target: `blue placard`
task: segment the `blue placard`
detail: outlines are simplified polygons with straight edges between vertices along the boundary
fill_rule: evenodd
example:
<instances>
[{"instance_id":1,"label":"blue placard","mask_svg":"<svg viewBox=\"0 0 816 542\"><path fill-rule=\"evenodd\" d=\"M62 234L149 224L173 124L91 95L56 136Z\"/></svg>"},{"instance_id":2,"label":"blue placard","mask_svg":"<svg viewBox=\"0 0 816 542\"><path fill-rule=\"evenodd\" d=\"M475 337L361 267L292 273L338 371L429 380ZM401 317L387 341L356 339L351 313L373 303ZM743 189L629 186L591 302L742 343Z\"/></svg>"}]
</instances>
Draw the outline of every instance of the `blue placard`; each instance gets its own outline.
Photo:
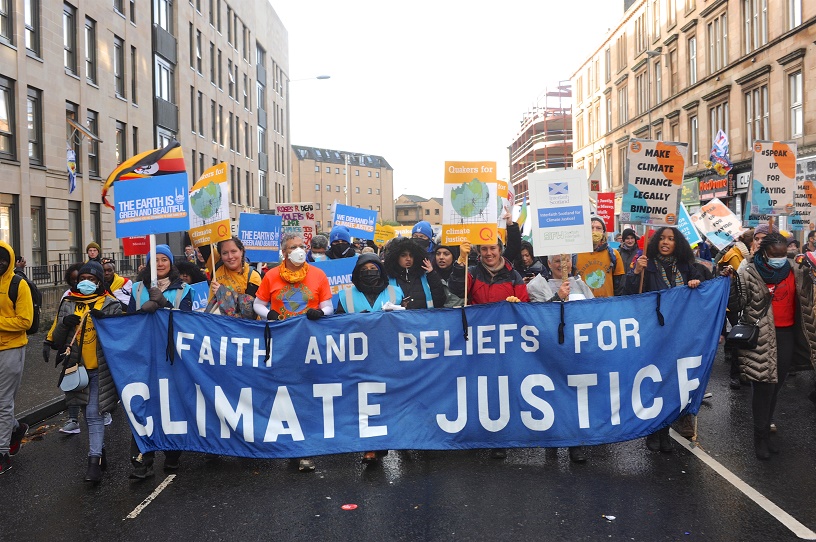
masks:
<instances>
[{"instance_id":1,"label":"blue placard","mask_svg":"<svg viewBox=\"0 0 816 542\"><path fill-rule=\"evenodd\" d=\"M115 184L114 198L116 237L118 238L185 231L189 228L188 178L186 172L119 181Z\"/></svg>"},{"instance_id":2,"label":"blue placard","mask_svg":"<svg viewBox=\"0 0 816 542\"><path fill-rule=\"evenodd\" d=\"M428 309L328 316L313 322L301 316L273 322L256 322L216 315L165 310L99 319L93 321L126 414L140 450L180 450L251 457L302 457L370 450L453 449L512 447L560 447L625 441L651 434L684 414L699 411L717 349L729 293L729 279L717 278L692 289L684 287L638 295L562 303L495 303L456 309ZM462 323L467 321L469 341L464 338ZM655 313L656 308L665 319L663 326ZM559 326L565 339L559 344Z\"/></svg>"},{"instance_id":3,"label":"blue placard","mask_svg":"<svg viewBox=\"0 0 816 542\"><path fill-rule=\"evenodd\" d=\"M333 296L332 297L333 306L336 308L339 300L339 292L346 288L351 286L351 276L359 257L355 256L351 258L344 258L311 263L309 264L319 268L326 274L330 284Z\"/></svg>"},{"instance_id":4,"label":"blue placard","mask_svg":"<svg viewBox=\"0 0 816 542\"><path fill-rule=\"evenodd\" d=\"M280 257L280 234L282 222L282 217L277 215L241 213L239 217L239 224L238 235L245 248L245 256L252 262L278 262Z\"/></svg>"},{"instance_id":5,"label":"blue placard","mask_svg":"<svg viewBox=\"0 0 816 542\"><path fill-rule=\"evenodd\" d=\"M584 224L583 206L565 206L552 208L538 209L539 223L539 227L543 228L552 227L570 226ZM551 183L550 193L552 194L552 184L568 184L566 183Z\"/></svg>"},{"instance_id":6,"label":"blue placard","mask_svg":"<svg viewBox=\"0 0 816 542\"><path fill-rule=\"evenodd\" d=\"M333 225L339 225L347 227L352 237L367 239L373 239L378 213L377 211L370 210L353 207L340 204L336 204L334 210L334 220Z\"/></svg>"},{"instance_id":7,"label":"blue placard","mask_svg":"<svg viewBox=\"0 0 816 542\"><path fill-rule=\"evenodd\" d=\"M677 228L684 236L688 242L692 247L702 242L703 240L695 226L693 224L684 204L680 203Z\"/></svg>"},{"instance_id":8,"label":"blue placard","mask_svg":"<svg viewBox=\"0 0 816 542\"><path fill-rule=\"evenodd\" d=\"M193 296L193 311L202 311L207 307L209 295L210 286L205 280L191 285Z\"/></svg>"}]
</instances>

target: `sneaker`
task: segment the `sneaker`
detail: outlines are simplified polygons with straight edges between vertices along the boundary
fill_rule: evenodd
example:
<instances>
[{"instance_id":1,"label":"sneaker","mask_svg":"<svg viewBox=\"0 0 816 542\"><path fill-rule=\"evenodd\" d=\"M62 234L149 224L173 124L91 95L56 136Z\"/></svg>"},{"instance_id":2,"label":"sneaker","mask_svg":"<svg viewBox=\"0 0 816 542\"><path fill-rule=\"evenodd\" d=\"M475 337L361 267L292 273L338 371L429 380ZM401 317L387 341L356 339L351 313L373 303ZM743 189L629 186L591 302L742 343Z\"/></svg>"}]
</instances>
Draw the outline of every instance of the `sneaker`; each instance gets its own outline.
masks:
<instances>
[{"instance_id":1,"label":"sneaker","mask_svg":"<svg viewBox=\"0 0 816 542\"><path fill-rule=\"evenodd\" d=\"M776 427L775 423L771 423L769 429L771 433L776 433L777 431L777 425Z\"/></svg>"},{"instance_id":2,"label":"sneaker","mask_svg":"<svg viewBox=\"0 0 816 542\"><path fill-rule=\"evenodd\" d=\"M378 459L377 453L373 451L369 451L364 454L361 461L362 463L367 464L375 463L379 460Z\"/></svg>"},{"instance_id":3,"label":"sneaker","mask_svg":"<svg viewBox=\"0 0 816 542\"><path fill-rule=\"evenodd\" d=\"M59 431L60 432L68 434L79 434L81 431L80 425L78 424L77 420L69 419L67 423L62 426Z\"/></svg>"},{"instance_id":4,"label":"sneaker","mask_svg":"<svg viewBox=\"0 0 816 542\"><path fill-rule=\"evenodd\" d=\"M133 470L129 476L130 479L134 479L143 480L154 475L152 459L149 463L142 461L142 455L140 454L137 458L131 459Z\"/></svg>"},{"instance_id":5,"label":"sneaker","mask_svg":"<svg viewBox=\"0 0 816 542\"><path fill-rule=\"evenodd\" d=\"M21 446L22 440L29 428L28 424L23 423L21 422L16 430L12 432L8 455L12 456L16 455L19 451Z\"/></svg>"},{"instance_id":6,"label":"sneaker","mask_svg":"<svg viewBox=\"0 0 816 542\"><path fill-rule=\"evenodd\" d=\"M107 412L105 412L103 416L105 426L109 426L112 422L112 417L111 413Z\"/></svg>"},{"instance_id":7,"label":"sneaker","mask_svg":"<svg viewBox=\"0 0 816 542\"><path fill-rule=\"evenodd\" d=\"M309 458L303 458L299 460L299 464L298 468L300 472L311 472L315 470L315 465L313 460Z\"/></svg>"},{"instance_id":8,"label":"sneaker","mask_svg":"<svg viewBox=\"0 0 816 542\"><path fill-rule=\"evenodd\" d=\"M682 436L688 439L692 439L695 435L694 420L694 415L687 414L677 420L677 421L674 425L675 430Z\"/></svg>"},{"instance_id":9,"label":"sneaker","mask_svg":"<svg viewBox=\"0 0 816 542\"><path fill-rule=\"evenodd\" d=\"M4 474L12 468L9 455L8 453L0 455L0 475Z\"/></svg>"},{"instance_id":10,"label":"sneaker","mask_svg":"<svg viewBox=\"0 0 816 542\"><path fill-rule=\"evenodd\" d=\"M578 446L574 447L569 447L568 451L571 462L576 463L583 463L587 461L586 452L586 448L583 446Z\"/></svg>"},{"instance_id":11,"label":"sneaker","mask_svg":"<svg viewBox=\"0 0 816 542\"><path fill-rule=\"evenodd\" d=\"M731 390L740 390L741 388L741 383L739 377L735 377L730 379L730 383L729 385Z\"/></svg>"}]
</instances>

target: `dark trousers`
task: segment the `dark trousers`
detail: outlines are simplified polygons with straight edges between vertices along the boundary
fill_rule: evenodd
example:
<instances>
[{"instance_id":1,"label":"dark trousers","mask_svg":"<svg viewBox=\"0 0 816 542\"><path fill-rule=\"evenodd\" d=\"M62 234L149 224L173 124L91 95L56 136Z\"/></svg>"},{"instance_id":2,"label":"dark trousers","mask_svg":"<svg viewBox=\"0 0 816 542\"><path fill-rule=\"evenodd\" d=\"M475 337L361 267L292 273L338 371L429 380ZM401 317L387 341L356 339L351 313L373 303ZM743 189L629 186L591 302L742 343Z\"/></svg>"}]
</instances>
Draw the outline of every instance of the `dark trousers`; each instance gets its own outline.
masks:
<instances>
[{"instance_id":1,"label":"dark trousers","mask_svg":"<svg viewBox=\"0 0 816 542\"><path fill-rule=\"evenodd\" d=\"M177 463L182 451L168 450L164 452L165 456L165 460L173 463ZM135 460L139 455L141 453L134 438L132 436L131 441L130 452L131 456L131 460ZM142 455L142 462L147 465L152 465L155 457L155 452L147 452Z\"/></svg>"},{"instance_id":2,"label":"dark trousers","mask_svg":"<svg viewBox=\"0 0 816 542\"><path fill-rule=\"evenodd\" d=\"M776 328L777 352L777 383L752 382L752 411L755 434L761 435L768 432L775 408L779 392L783 386L792 362L795 338L793 328Z\"/></svg>"},{"instance_id":3,"label":"dark trousers","mask_svg":"<svg viewBox=\"0 0 816 542\"><path fill-rule=\"evenodd\" d=\"M726 361L730 364L729 376L732 380L740 377L740 366L736 348L724 346L724 353ZM736 312L726 312L727 321L730 323L732 327L738 323L739 319L739 314ZM724 322L722 335L727 337L726 327L727 327Z\"/></svg>"}]
</instances>

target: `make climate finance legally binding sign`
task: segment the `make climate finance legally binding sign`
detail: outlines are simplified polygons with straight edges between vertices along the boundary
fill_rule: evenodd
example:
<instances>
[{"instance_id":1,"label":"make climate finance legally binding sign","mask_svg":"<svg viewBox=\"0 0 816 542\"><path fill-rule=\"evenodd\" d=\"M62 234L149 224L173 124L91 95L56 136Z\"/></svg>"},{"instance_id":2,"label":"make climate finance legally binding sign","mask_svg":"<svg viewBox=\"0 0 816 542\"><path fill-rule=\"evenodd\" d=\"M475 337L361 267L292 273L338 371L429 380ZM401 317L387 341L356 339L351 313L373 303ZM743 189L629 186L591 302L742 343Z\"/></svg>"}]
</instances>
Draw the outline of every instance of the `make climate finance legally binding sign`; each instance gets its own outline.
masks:
<instances>
[{"instance_id":1,"label":"make climate finance legally binding sign","mask_svg":"<svg viewBox=\"0 0 816 542\"><path fill-rule=\"evenodd\" d=\"M176 173L157 177L145 177L117 182L114 194L114 202L117 238L184 231L189 228L188 203L188 178L186 173Z\"/></svg>"},{"instance_id":2,"label":"make climate finance legally binding sign","mask_svg":"<svg viewBox=\"0 0 816 542\"><path fill-rule=\"evenodd\" d=\"M527 176L530 198L530 206L533 221L532 235L535 253L539 256L561 254L568 254L592 251L592 244L589 207L586 179L582 171L569 169L567 170L542 170L531 173Z\"/></svg>"},{"instance_id":3,"label":"make climate finance legally binding sign","mask_svg":"<svg viewBox=\"0 0 816 542\"><path fill-rule=\"evenodd\" d=\"M634 139L629 142L628 147L624 192L620 217L621 223L625 223L664 226L675 226L677 223L684 171L687 153L687 144L652 140Z\"/></svg>"}]
</instances>

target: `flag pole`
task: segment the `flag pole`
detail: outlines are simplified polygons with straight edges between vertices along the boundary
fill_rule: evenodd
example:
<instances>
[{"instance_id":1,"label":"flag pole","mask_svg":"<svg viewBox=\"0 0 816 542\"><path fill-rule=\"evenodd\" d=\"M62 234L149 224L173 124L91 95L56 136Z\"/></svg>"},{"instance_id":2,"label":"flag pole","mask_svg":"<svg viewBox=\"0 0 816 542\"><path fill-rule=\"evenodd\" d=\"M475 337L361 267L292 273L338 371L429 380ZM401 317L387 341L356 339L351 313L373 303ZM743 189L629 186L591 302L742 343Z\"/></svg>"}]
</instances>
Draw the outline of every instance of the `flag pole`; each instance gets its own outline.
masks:
<instances>
[{"instance_id":1,"label":"flag pole","mask_svg":"<svg viewBox=\"0 0 816 542\"><path fill-rule=\"evenodd\" d=\"M155 234L150 234L149 238L150 244L150 271L151 287L157 287L157 280L156 249L156 238Z\"/></svg>"}]
</instances>

